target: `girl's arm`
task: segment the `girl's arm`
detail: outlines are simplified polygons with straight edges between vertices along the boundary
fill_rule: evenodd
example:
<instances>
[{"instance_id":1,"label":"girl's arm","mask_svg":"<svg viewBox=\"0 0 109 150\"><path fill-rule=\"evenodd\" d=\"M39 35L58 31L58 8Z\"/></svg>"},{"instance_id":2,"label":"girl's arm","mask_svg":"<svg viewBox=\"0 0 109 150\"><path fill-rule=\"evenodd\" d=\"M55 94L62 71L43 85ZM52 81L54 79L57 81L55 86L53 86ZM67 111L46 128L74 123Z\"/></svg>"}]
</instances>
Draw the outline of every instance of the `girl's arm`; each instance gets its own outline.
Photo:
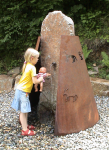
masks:
<instances>
[{"instance_id":1,"label":"girl's arm","mask_svg":"<svg viewBox=\"0 0 109 150\"><path fill-rule=\"evenodd\" d=\"M38 84L43 81L43 77L39 77L38 80L36 76L33 76L32 78L33 84Z\"/></svg>"}]
</instances>

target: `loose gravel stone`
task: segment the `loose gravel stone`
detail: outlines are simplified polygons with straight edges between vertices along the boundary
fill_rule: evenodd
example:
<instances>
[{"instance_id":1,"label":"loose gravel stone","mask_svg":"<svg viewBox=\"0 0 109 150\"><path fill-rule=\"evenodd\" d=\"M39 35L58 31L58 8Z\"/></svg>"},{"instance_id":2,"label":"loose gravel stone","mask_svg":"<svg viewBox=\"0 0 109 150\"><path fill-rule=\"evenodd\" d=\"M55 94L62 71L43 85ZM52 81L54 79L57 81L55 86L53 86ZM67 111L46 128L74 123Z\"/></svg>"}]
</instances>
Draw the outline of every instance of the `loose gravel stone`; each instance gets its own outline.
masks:
<instances>
[{"instance_id":1,"label":"loose gravel stone","mask_svg":"<svg viewBox=\"0 0 109 150\"><path fill-rule=\"evenodd\" d=\"M10 150L60 150L109 150L109 97L105 97L103 96L101 97L95 96L95 99L100 117L100 119L96 125L95 125L91 128L89 128L84 131L80 131L79 133L75 133L69 134L65 136L54 136L54 121L52 120L49 121L45 124L40 124L40 123L37 118L37 113L38 112L34 111L31 113L29 113L29 123L31 123L36 126L36 135L34 136L21 136L21 127L19 123L18 124L19 112L14 111L10 106L14 96L14 90L7 94L5 93L0 94L0 150L5 150L3 149Z\"/></svg>"}]
</instances>

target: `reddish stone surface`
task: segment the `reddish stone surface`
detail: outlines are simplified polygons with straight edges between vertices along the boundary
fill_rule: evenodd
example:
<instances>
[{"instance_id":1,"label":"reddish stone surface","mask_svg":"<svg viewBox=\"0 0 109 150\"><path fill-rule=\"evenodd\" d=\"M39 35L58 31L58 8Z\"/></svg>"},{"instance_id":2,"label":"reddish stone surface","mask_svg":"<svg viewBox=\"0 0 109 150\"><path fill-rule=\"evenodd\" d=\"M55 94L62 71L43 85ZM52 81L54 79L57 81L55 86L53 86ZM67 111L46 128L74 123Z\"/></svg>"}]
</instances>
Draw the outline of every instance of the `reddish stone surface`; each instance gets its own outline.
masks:
<instances>
[{"instance_id":1,"label":"reddish stone surface","mask_svg":"<svg viewBox=\"0 0 109 150\"><path fill-rule=\"evenodd\" d=\"M62 35L61 38L60 56L59 63L58 83L57 94L57 104L56 109L55 130L55 135L64 135L81 131L93 126L93 125L97 123L99 119L99 116L95 101L93 92L85 61L79 39L79 37L75 36L66 36Z\"/></svg>"},{"instance_id":2,"label":"reddish stone surface","mask_svg":"<svg viewBox=\"0 0 109 150\"><path fill-rule=\"evenodd\" d=\"M57 95L58 75L59 60L60 56L60 51L61 35L69 35L74 36L74 24L72 20L68 17L64 15L61 11L55 11L50 13L49 13L44 20L42 24L41 31L41 65L47 68L47 73L48 71L51 75L51 77L45 79L45 81L43 91L40 97L40 110L44 105L44 108L55 111L56 107ZM43 111L40 111L40 115L42 112Z\"/></svg>"}]
</instances>

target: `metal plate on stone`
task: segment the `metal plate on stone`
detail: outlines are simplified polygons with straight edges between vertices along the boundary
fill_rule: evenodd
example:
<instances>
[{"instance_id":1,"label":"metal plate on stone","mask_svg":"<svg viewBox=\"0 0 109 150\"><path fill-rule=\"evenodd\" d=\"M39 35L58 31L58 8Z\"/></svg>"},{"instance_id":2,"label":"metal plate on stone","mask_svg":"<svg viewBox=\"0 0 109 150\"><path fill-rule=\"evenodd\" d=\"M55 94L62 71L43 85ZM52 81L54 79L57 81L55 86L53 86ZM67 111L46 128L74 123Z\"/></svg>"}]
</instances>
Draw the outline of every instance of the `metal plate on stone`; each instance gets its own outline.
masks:
<instances>
[{"instance_id":1,"label":"metal plate on stone","mask_svg":"<svg viewBox=\"0 0 109 150\"><path fill-rule=\"evenodd\" d=\"M64 135L72 133L75 133L93 126L95 124L96 124L99 119L99 116L95 101L93 92L85 61L82 50L80 42L78 36L66 36L62 35L61 38L60 54L59 67L58 79L57 100L56 112L55 125L55 135Z\"/></svg>"},{"instance_id":2,"label":"metal plate on stone","mask_svg":"<svg viewBox=\"0 0 109 150\"><path fill-rule=\"evenodd\" d=\"M41 39L40 35L37 40L37 41L35 49L38 50L39 48L40 43Z\"/></svg>"}]
</instances>

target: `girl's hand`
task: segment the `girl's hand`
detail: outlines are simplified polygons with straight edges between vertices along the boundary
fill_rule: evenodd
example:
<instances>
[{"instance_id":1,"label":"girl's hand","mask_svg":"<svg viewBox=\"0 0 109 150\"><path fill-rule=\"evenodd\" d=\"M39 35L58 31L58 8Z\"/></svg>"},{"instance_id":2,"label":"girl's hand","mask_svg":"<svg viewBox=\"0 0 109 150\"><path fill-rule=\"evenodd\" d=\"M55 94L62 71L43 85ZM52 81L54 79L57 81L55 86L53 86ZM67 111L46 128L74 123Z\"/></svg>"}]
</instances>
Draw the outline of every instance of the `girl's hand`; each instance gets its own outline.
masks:
<instances>
[{"instance_id":1,"label":"girl's hand","mask_svg":"<svg viewBox=\"0 0 109 150\"><path fill-rule=\"evenodd\" d=\"M38 80L36 76L35 76L31 78L33 79L32 80L34 84L38 84L43 81L43 77L39 77Z\"/></svg>"}]
</instances>

